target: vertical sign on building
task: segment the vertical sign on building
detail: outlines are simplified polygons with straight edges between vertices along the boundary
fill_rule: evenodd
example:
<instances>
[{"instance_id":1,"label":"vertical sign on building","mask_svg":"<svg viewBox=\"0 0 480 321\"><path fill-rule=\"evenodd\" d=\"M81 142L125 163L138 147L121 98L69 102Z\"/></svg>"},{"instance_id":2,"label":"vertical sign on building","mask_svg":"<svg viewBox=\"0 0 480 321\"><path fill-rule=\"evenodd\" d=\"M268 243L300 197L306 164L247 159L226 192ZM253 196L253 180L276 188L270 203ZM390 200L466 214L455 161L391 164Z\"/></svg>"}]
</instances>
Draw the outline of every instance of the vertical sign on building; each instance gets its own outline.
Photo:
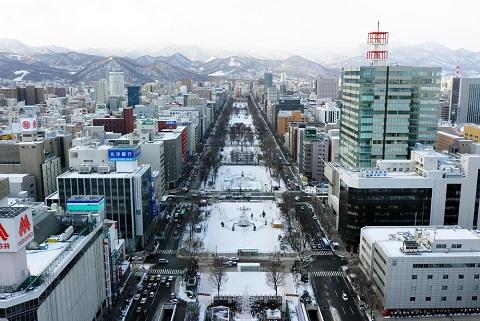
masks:
<instances>
[{"instance_id":1,"label":"vertical sign on building","mask_svg":"<svg viewBox=\"0 0 480 321\"><path fill-rule=\"evenodd\" d=\"M104 249L104 255L105 271L106 291L109 306L113 305L112 304L112 286L111 277L110 272L111 274L110 261L110 250L109 241L108 239L104 239L103 243Z\"/></svg>"}]
</instances>

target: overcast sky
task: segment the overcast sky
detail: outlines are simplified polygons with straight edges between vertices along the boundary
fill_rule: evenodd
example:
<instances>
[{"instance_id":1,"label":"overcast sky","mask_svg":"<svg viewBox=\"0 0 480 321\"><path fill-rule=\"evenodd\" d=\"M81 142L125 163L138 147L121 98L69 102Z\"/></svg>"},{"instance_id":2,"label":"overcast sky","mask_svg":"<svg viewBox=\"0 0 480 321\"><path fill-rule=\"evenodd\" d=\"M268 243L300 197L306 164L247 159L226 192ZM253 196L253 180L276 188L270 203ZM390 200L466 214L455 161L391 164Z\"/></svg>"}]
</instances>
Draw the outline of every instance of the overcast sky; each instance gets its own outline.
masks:
<instances>
[{"instance_id":1,"label":"overcast sky","mask_svg":"<svg viewBox=\"0 0 480 321\"><path fill-rule=\"evenodd\" d=\"M32 45L42 45L53 44L74 49L85 48L146 48L155 49L175 45L191 45L208 49L237 50L268 54L276 50L301 53L322 50L338 51L348 48L353 48L365 42L367 32L376 28L376 21L380 19L382 29L390 32L390 44L395 46L437 41L454 49L462 47L474 51L480 51L480 0L369 0L153 0L11 0L2 3L0 26L0 38L14 38Z\"/></svg>"}]
</instances>

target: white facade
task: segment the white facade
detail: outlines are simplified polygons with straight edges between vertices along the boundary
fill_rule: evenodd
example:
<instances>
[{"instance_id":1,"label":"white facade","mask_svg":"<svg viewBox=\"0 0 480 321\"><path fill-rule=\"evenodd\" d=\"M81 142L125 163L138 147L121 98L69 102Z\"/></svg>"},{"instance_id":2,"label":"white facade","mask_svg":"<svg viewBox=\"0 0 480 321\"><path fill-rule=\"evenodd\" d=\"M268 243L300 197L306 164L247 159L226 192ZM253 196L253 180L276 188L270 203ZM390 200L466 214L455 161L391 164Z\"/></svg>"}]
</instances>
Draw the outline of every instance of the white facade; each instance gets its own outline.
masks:
<instances>
[{"instance_id":1,"label":"white facade","mask_svg":"<svg viewBox=\"0 0 480 321\"><path fill-rule=\"evenodd\" d=\"M340 118L340 112L341 112L340 108L338 108L336 103L329 101L331 102L326 102L324 105L316 107L315 112L315 120L325 124L337 124Z\"/></svg>"},{"instance_id":2,"label":"white facade","mask_svg":"<svg viewBox=\"0 0 480 321\"><path fill-rule=\"evenodd\" d=\"M108 100L108 83L106 79L101 79L99 80L94 82L95 99L95 103L98 104L106 104Z\"/></svg>"},{"instance_id":3,"label":"white facade","mask_svg":"<svg viewBox=\"0 0 480 321\"><path fill-rule=\"evenodd\" d=\"M445 213L448 187L452 185L460 185L460 193L458 197L458 219L456 223L463 228L474 229L480 225L477 221L480 211L480 206L475 205L480 199L480 185L478 180L480 167L480 155L464 154L459 159L435 152L431 149L419 149L411 151L411 160L379 161L376 166L388 172L385 176L377 177L367 177L364 171L348 169L337 164L330 164L325 173L330 183L329 202L337 214L339 211L339 190L340 182L346 186L358 189L390 189L415 188L428 188L432 190L431 207L423 209L430 212L430 225L445 225ZM410 170L415 167L415 171Z\"/></svg>"},{"instance_id":4,"label":"white facade","mask_svg":"<svg viewBox=\"0 0 480 321\"><path fill-rule=\"evenodd\" d=\"M110 96L114 96L116 97L120 96L124 96L124 73L122 72L116 71L112 71L110 72L109 73L109 92Z\"/></svg>"},{"instance_id":5,"label":"white facade","mask_svg":"<svg viewBox=\"0 0 480 321\"><path fill-rule=\"evenodd\" d=\"M435 227L364 227L361 231L360 250L359 255L361 268L370 279L374 281L375 287L383 302L384 309L390 314L394 314L397 310L424 310L445 309L455 311L455 309L478 308L480 298L480 236L478 232L453 226Z\"/></svg>"}]
</instances>

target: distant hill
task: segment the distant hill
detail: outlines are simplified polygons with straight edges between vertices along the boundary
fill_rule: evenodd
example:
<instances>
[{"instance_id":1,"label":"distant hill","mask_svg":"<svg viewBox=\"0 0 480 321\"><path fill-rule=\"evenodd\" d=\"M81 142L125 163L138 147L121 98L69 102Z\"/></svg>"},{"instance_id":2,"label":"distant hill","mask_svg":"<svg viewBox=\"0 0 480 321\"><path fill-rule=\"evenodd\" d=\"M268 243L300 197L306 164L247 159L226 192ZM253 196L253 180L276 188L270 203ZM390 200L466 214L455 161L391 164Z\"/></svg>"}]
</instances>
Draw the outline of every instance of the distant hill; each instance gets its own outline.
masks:
<instances>
[{"instance_id":1,"label":"distant hill","mask_svg":"<svg viewBox=\"0 0 480 321\"><path fill-rule=\"evenodd\" d=\"M18 79L20 73L25 75L20 80L27 81L45 81L50 80L72 82L82 82L106 78L109 70L121 70L125 72L127 83L141 83L153 81L173 81L186 77L199 81L218 78L241 79L257 79L263 77L264 71L272 71L277 74L284 72L291 78L312 78L318 75L338 75L342 66L367 64L363 53L355 56L331 59L323 58L327 62L321 63L296 55L283 59L263 59L252 57L235 55L217 58L212 57L203 61L193 60L178 51L168 55L144 55L137 58L113 56L107 57L100 55L83 53L56 46L33 47L13 39L0 39L0 78L9 80ZM480 53L462 49L452 50L436 42L430 42L414 46L397 47L390 50L390 64L421 66L440 66L446 75L452 75L458 62L463 76L480 76ZM193 52L198 53L199 49L194 47ZM182 48L182 52L187 52L186 48ZM169 53L176 48L170 48Z\"/></svg>"}]
</instances>

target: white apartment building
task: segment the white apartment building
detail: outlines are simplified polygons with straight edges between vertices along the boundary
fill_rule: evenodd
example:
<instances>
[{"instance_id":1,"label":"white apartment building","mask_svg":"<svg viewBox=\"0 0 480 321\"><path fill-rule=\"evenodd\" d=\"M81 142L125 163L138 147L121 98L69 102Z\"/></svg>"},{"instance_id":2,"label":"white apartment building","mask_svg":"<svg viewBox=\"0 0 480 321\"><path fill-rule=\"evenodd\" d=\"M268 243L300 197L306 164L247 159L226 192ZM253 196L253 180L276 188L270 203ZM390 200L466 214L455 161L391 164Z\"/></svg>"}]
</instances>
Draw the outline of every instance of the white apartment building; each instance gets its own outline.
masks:
<instances>
[{"instance_id":1,"label":"white apartment building","mask_svg":"<svg viewBox=\"0 0 480 321\"><path fill-rule=\"evenodd\" d=\"M101 79L99 80L94 82L95 99L95 103L98 104L106 104L108 100L108 89L109 89L108 85L108 81L105 79Z\"/></svg>"},{"instance_id":2,"label":"white apartment building","mask_svg":"<svg viewBox=\"0 0 480 321\"><path fill-rule=\"evenodd\" d=\"M376 291L381 299L384 310L384 315L392 316L410 314L478 313L480 294L480 235L478 231L463 229L456 226L424 227L394 227L390 226L376 227L369 226L361 229L360 251L359 255L361 268L367 277L372 280Z\"/></svg>"},{"instance_id":3,"label":"white apartment building","mask_svg":"<svg viewBox=\"0 0 480 321\"><path fill-rule=\"evenodd\" d=\"M109 92L110 96L118 97L120 96L124 96L124 73L119 71L112 71L108 73L109 77Z\"/></svg>"}]
</instances>

